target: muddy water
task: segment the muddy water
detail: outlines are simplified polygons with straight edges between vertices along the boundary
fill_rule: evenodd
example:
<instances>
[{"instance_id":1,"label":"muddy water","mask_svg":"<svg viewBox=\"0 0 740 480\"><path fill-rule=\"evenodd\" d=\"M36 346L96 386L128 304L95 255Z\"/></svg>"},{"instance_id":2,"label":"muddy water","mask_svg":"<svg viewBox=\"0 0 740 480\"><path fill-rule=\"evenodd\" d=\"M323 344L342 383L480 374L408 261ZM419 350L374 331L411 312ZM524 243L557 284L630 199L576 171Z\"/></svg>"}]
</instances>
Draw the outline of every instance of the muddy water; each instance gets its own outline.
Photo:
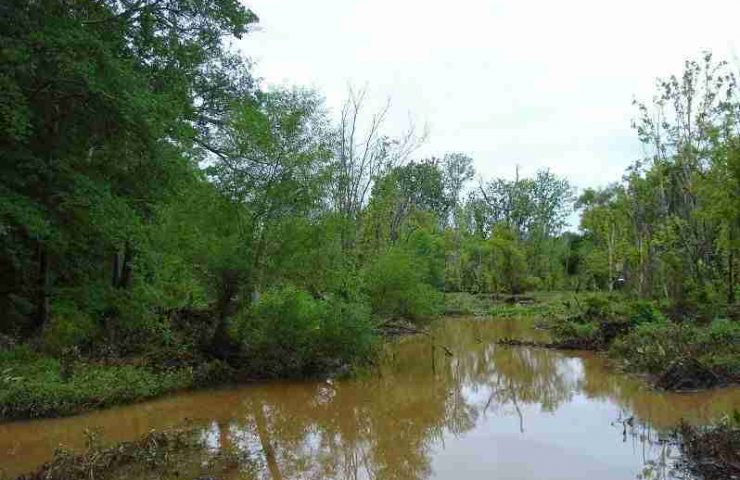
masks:
<instances>
[{"instance_id":1,"label":"muddy water","mask_svg":"<svg viewBox=\"0 0 740 480\"><path fill-rule=\"evenodd\" d=\"M700 424L740 406L740 388L690 394L670 394L651 391L639 380L609 371L601 357L590 354L494 345L500 337L529 337L539 335L517 322L450 319L435 326L433 337L404 338L386 347L378 371L352 380L281 382L176 395L162 399L68 418L0 424L0 471L9 476L29 471L48 459L58 444L81 449L85 440L84 429L100 429L107 441L131 440L152 430L192 423L199 427L210 448L238 450L243 461L259 467L257 475L234 469L233 478L290 479L294 478L589 479L680 478L672 470L677 451L659 439L682 419Z\"/></svg>"}]
</instances>

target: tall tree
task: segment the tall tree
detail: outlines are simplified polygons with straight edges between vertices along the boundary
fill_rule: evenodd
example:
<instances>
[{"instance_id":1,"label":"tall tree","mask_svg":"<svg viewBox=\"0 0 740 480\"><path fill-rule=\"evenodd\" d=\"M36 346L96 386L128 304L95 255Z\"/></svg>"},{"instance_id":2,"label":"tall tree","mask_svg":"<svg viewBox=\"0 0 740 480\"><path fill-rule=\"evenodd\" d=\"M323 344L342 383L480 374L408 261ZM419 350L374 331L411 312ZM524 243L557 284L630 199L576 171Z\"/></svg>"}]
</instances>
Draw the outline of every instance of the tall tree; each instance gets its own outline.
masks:
<instances>
[{"instance_id":1,"label":"tall tree","mask_svg":"<svg viewBox=\"0 0 740 480\"><path fill-rule=\"evenodd\" d=\"M154 209L181 175L189 175L196 152L190 148L206 124L217 120L228 96L226 90L238 90L236 82L221 90L222 78L244 73L243 65L225 52L222 39L228 35L241 36L256 17L235 0L168 1L124 0L69 2L11 0L3 5L0 27L2 44L0 77L4 114L0 126L0 216L3 226L0 241L0 262L3 270L0 303L11 317L33 315L33 328L39 328L48 322L50 300L62 289L73 288L79 292L77 303L93 303L92 289L82 287L104 281L119 287L129 287L133 273L137 239L141 225L151 220Z\"/></svg>"},{"instance_id":2,"label":"tall tree","mask_svg":"<svg viewBox=\"0 0 740 480\"><path fill-rule=\"evenodd\" d=\"M385 124L390 106L390 101L374 113L366 113L366 90L356 91L350 88L347 100L342 107L335 140L331 195L331 199L335 209L345 221L344 243L347 248L352 245L360 223L360 213L366 205L373 183L376 179L407 160L412 152L418 147L423 139L417 136L413 125L399 137L393 137L385 132ZM357 226L349 229L350 224Z\"/></svg>"}]
</instances>

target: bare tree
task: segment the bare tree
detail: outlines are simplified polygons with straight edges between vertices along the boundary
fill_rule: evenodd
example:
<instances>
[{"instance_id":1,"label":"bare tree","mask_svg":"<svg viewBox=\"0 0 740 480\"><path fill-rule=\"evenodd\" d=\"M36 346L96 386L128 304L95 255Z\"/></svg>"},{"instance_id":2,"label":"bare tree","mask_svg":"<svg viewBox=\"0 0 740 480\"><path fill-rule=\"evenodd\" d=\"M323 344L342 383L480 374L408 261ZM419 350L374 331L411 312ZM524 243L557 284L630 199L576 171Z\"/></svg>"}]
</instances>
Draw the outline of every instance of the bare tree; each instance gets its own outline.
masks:
<instances>
[{"instance_id":1,"label":"bare tree","mask_svg":"<svg viewBox=\"0 0 740 480\"><path fill-rule=\"evenodd\" d=\"M347 98L342 108L336 137L334 165L331 188L331 201L333 207L349 224L353 222L359 230L360 213L367 202L374 180L394 168L404 163L423 142L426 134L418 135L414 123L410 122L408 129L399 136L395 137L385 134L384 129L390 107L389 99L380 109L371 114L366 109L367 89L357 91L350 87ZM346 234L344 244L348 247L351 243L350 236Z\"/></svg>"}]
</instances>

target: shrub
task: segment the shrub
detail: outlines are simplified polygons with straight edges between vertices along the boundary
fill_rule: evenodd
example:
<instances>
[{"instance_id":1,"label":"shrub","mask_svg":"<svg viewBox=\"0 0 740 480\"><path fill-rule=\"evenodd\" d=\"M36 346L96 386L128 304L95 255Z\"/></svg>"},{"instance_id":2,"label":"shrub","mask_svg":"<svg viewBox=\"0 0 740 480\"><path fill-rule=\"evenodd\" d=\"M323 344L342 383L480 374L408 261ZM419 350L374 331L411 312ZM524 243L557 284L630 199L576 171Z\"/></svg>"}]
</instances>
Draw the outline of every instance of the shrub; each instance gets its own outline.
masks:
<instances>
[{"instance_id":1,"label":"shrub","mask_svg":"<svg viewBox=\"0 0 740 480\"><path fill-rule=\"evenodd\" d=\"M728 320L715 320L710 325L703 327L688 323L677 324L661 321L640 324L632 332L616 340L612 346L610 354L621 359L629 369L657 374L663 372L674 360L693 359L710 368L721 377L729 380L737 379L740 375L740 326Z\"/></svg>"},{"instance_id":2,"label":"shrub","mask_svg":"<svg viewBox=\"0 0 740 480\"><path fill-rule=\"evenodd\" d=\"M413 254L400 248L393 248L385 254L378 257L375 261L364 273L365 287L373 312L382 316L392 316L408 318L414 320L437 315L440 313L442 305L442 294L435 289L427 280L424 266Z\"/></svg>"},{"instance_id":3,"label":"shrub","mask_svg":"<svg viewBox=\"0 0 740 480\"><path fill-rule=\"evenodd\" d=\"M591 341L595 340L599 330L598 326L593 323L578 323L570 321L565 321L556 323L553 328L556 337L562 339L566 339L570 341Z\"/></svg>"},{"instance_id":4,"label":"shrub","mask_svg":"<svg viewBox=\"0 0 740 480\"><path fill-rule=\"evenodd\" d=\"M471 315L482 308L481 303L474 295L466 292L452 292L444 294L444 314L449 315Z\"/></svg>"},{"instance_id":5,"label":"shrub","mask_svg":"<svg viewBox=\"0 0 740 480\"><path fill-rule=\"evenodd\" d=\"M533 285L528 282L526 277L527 265L526 253L518 239L516 232L510 228L499 225L494 228L489 241L491 285L494 291L505 291L511 294L518 294L524 292L528 287Z\"/></svg>"},{"instance_id":6,"label":"shrub","mask_svg":"<svg viewBox=\"0 0 740 480\"><path fill-rule=\"evenodd\" d=\"M50 322L44 329L42 337L42 344L45 351L57 355L70 348L86 349L90 346L94 339L98 338L101 332L99 326L89 315L82 311L72 302L60 302L52 305L52 314Z\"/></svg>"},{"instance_id":7,"label":"shrub","mask_svg":"<svg viewBox=\"0 0 740 480\"><path fill-rule=\"evenodd\" d=\"M673 359L685 357L686 353L683 348L690 342L686 341L694 332L690 327L667 323L647 323L637 326L634 330L623 337L616 339L610 350L611 354L622 359L628 369L653 373L661 373Z\"/></svg>"},{"instance_id":8,"label":"shrub","mask_svg":"<svg viewBox=\"0 0 740 480\"><path fill-rule=\"evenodd\" d=\"M605 293L592 293L583 297L581 301L581 306L584 318L590 320L604 320L612 317L619 311L620 301L615 297Z\"/></svg>"},{"instance_id":9,"label":"shrub","mask_svg":"<svg viewBox=\"0 0 740 480\"><path fill-rule=\"evenodd\" d=\"M634 325L638 325L646 323L666 323L667 319L656 305L652 302L641 300L630 303L628 309L630 322Z\"/></svg>"},{"instance_id":10,"label":"shrub","mask_svg":"<svg viewBox=\"0 0 740 480\"><path fill-rule=\"evenodd\" d=\"M257 375L271 377L280 375L297 376L315 373L360 361L368 355L373 345L374 336L368 309L359 304L334 299L328 300L315 299L307 293L291 287L285 287L267 293L249 309L242 312L232 320L231 333L241 347L246 365L242 366Z\"/></svg>"}]
</instances>

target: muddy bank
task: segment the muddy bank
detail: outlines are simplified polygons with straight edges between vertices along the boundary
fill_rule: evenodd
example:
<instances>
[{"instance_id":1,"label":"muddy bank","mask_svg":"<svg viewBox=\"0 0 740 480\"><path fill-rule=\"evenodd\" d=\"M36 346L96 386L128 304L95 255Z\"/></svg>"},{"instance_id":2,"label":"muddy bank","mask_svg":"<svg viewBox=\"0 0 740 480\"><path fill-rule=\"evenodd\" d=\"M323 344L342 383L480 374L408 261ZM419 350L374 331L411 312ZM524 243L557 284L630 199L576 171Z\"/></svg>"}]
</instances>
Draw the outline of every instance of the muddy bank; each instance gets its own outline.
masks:
<instances>
[{"instance_id":1,"label":"muddy bank","mask_svg":"<svg viewBox=\"0 0 740 480\"><path fill-rule=\"evenodd\" d=\"M15 480L122 480L134 477L140 479L217 479L223 474L238 472L245 474L241 478L256 478L248 474L257 468L243 459L238 459L233 451L227 448L215 450L209 449L200 429L185 427L156 431L151 431L135 440L104 446L97 433L87 432L88 444L84 452L78 453L65 449L58 449L51 460L32 472L22 474Z\"/></svg>"},{"instance_id":2,"label":"muddy bank","mask_svg":"<svg viewBox=\"0 0 740 480\"><path fill-rule=\"evenodd\" d=\"M740 478L740 426L723 425L703 429L683 424L680 429L682 440L682 449L686 457L685 461L688 469L706 480L728 480ZM739 416L736 411L735 416Z\"/></svg>"}]
</instances>

